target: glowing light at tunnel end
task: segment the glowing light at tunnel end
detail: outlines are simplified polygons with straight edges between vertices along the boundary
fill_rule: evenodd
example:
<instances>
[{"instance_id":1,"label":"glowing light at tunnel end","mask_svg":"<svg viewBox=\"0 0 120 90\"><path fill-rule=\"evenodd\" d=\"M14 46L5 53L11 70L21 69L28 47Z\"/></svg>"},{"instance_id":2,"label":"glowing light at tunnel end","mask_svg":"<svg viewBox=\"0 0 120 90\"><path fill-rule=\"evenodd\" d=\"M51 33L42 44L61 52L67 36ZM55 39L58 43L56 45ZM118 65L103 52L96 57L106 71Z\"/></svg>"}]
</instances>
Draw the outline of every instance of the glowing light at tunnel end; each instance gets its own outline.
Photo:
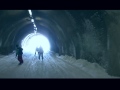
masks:
<instances>
[{"instance_id":1,"label":"glowing light at tunnel end","mask_svg":"<svg viewBox=\"0 0 120 90\"><path fill-rule=\"evenodd\" d=\"M45 54L46 53L50 51L50 44L47 38L41 34L39 33L34 34L36 33L30 33L32 34L27 35L22 41L21 45L23 49L24 52L28 52L34 54L35 52L36 47L37 47L41 46L43 49Z\"/></svg>"}]
</instances>

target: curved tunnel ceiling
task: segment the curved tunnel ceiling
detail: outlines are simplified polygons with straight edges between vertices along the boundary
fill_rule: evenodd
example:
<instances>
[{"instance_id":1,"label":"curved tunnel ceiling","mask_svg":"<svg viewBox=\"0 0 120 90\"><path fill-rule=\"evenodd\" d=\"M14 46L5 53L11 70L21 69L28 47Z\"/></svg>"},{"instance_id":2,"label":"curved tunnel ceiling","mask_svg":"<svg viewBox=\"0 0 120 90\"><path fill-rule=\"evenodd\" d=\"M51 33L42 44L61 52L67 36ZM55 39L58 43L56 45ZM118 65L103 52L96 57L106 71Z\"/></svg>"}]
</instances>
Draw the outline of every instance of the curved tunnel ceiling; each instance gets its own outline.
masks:
<instances>
[{"instance_id":1,"label":"curved tunnel ceiling","mask_svg":"<svg viewBox=\"0 0 120 90\"><path fill-rule=\"evenodd\" d=\"M72 24L70 25L69 24L70 20L68 19L69 20L65 20L67 17L63 15L64 16L59 16L58 18L59 13L58 12L60 11L57 11L57 13L53 13L52 15L51 11L47 10L49 11L40 10L42 11L36 11L38 13L42 12L43 16L39 15L36 16L34 12L35 12L34 10L33 15L34 18L35 16L36 24L38 25L40 24L41 25L48 28L50 27L54 30L51 31L55 30L53 31L58 34L57 38L58 37L64 40L67 39L66 37L71 34L69 32L68 30L67 32L68 28L70 28L69 26L72 26ZM6 35L8 31L6 30L11 30L12 32L12 28L10 27L16 27L18 26L20 28L24 27L26 25L31 23L27 23L31 21L30 20L27 15L28 12L24 10L19 10L21 11L17 10L13 11L15 10L10 11L12 10L6 10L8 11L3 11L4 18L4 22L2 23L4 23L4 27L5 27L3 31L5 31L0 33L5 36L6 36L5 33ZM5 15L10 15L9 18L10 19L6 19ZM50 13L50 16L46 14ZM45 17L45 15L48 16L50 17ZM64 21L65 23L63 24L62 22ZM69 34L66 34L65 36L65 33L69 33ZM16 16L20 15L19 16L19 17ZM65 25L66 24L67 24L69 25ZM9 36L8 34L7 36ZM65 31L62 31L63 30ZM63 36L60 36L61 35Z\"/></svg>"},{"instance_id":2,"label":"curved tunnel ceiling","mask_svg":"<svg viewBox=\"0 0 120 90\"><path fill-rule=\"evenodd\" d=\"M38 28L38 32L40 32L47 36L50 40L56 44L59 49L59 46L64 44L68 42L66 41L69 41L69 37L70 39L72 35L71 34L72 30L74 30L74 27L72 26L76 26L71 22L73 21L71 17L72 16L67 15L68 13L68 12L63 10L59 11L55 10L56 11L48 10L33 10L33 17ZM2 41L1 45L5 47L12 45L16 42L17 44L16 38L19 42L18 38L21 39L23 39L28 33L30 33L29 31L23 29L24 27L28 26L29 23L32 27L32 24L30 20L29 15L27 10L11 10L5 10L7 11L3 11L1 16L4 22L2 23L4 23L3 27L0 27L4 30L1 30L1 35ZM7 20L5 16L5 15L7 16L8 14L9 18ZM44 27L44 31L40 29L42 28L40 27ZM23 33L20 34L21 31L24 30ZM10 32L10 33L7 32L11 31ZM64 21L64 25L63 23ZM32 31L31 29L30 31ZM24 37L22 37L23 35Z\"/></svg>"},{"instance_id":3,"label":"curved tunnel ceiling","mask_svg":"<svg viewBox=\"0 0 120 90\"><path fill-rule=\"evenodd\" d=\"M54 38L57 38L55 39L61 41L61 43L64 43L70 40L68 39L72 37L75 35L76 31L75 31L77 27L76 24L77 20L74 19L76 19L76 15L75 17L72 11L75 11L73 10L32 10L33 14L33 18L35 19L35 24L36 22L37 27L44 27L49 30L51 31L47 32L50 34L48 35L54 35ZM1 10L1 16L0 21L1 21L3 25L1 26L0 27L1 30L0 35L2 39L2 41L5 41L1 44L4 46L8 45L9 37L13 37L15 38L14 36L18 34L18 31L22 31L22 28L29 24L32 25L30 20L29 15L27 10ZM81 10L76 11L80 13ZM40 30L40 28L38 28L38 33ZM24 33L26 33L28 32L24 30ZM10 40L13 42L14 42L14 40ZM10 32L10 33L7 32L11 31ZM50 32L52 33L49 33Z\"/></svg>"}]
</instances>

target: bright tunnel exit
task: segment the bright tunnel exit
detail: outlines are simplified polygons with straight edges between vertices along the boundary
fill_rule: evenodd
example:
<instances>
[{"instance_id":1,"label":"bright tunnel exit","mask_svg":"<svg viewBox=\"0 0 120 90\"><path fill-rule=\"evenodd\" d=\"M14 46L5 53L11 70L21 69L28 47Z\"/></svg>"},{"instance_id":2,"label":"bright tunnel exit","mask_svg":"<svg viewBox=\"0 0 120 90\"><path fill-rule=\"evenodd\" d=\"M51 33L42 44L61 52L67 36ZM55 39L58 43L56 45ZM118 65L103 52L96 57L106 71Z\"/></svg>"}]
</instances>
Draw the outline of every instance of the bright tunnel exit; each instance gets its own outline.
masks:
<instances>
[{"instance_id":1,"label":"bright tunnel exit","mask_svg":"<svg viewBox=\"0 0 120 90\"><path fill-rule=\"evenodd\" d=\"M30 33L32 34L27 35L22 41L21 45L23 49L24 52L30 53L34 54L36 49L36 48L41 46L43 49L45 54L46 53L50 51L50 44L47 38L41 34L39 33L34 34L36 33Z\"/></svg>"}]
</instances>

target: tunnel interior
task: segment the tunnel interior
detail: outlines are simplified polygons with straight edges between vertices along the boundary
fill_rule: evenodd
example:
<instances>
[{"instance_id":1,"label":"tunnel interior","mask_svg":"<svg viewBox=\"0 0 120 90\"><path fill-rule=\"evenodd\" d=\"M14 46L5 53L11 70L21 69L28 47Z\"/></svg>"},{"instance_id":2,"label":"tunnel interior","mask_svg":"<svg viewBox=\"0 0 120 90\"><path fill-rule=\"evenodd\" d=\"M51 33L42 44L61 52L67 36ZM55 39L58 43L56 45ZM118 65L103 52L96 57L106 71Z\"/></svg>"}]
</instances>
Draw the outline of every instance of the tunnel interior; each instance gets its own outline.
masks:
<instances>
[{"instance_id":1,"label":"tunnel interior","mask_svg":"<svg viewBox=\"0 0 120 90\"><path fill-rule=\"evenodd\" d=\"M47 37L50 43L51 47L51 51L52 51L59 54L60 55L67 55L72 56L76 58L76 60L80 59L85 59L93 63L97 63L107 70L107 72L111 75L116 76L120 76L120 60L119 62L120 54L120 44L119 40L120 34L119 28L120 20L120 11L118 10L32 10L34 20L38 29L37 32ZM21 44L22 40L29 34L34 32L33 27L33 25L29 16L28 10L0 10L0 24L1 22L0 29L0 54L5 55L12 53L15 48L16 43L17 44Z\"/></svg>"}]
</instances>

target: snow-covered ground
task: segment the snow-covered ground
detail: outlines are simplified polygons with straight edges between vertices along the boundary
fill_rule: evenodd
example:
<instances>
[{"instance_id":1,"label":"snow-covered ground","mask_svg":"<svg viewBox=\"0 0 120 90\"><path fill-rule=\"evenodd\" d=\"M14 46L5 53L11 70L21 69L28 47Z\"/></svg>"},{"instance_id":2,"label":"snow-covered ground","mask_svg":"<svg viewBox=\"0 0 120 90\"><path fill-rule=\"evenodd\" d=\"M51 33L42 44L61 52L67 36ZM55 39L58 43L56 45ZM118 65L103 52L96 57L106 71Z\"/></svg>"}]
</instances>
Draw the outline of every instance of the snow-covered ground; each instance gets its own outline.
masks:
<instances>
[{"instance_id":1,"label":"snow-covered ground","mask_svg":"<svg viewBox=\"0 0 120 90\"><path fill-rule=\"evenodd\" d=\"M102 67L95 63L91 63L86 60L81 59L77 60L74 60L76 59L66 55L64 56L58 56L58 55L51 52L49 53L44 54L44 60L38 60L37 56L36 56L29 54L25 53L23 56L24 62L22 65L18 65L18 63L19 63L15 57L15 54L11 54L6 56L1 56L0 54L0 78L117 78L112 76L108 75Z\"/></svg>"},{"instance_id":2,"label":"snow-covered ground","mask_svg":"<svg viewBox=\"0 0 120 90\"><path fill-rule=\"evenodd\" d=\"M111 76L106 73L105 69L100 66L99 64L95 63L91 63L86 60L82 59L80 59L76 60L74 57L66 55L64 56L58 56L57 54L57 57L66 62L75 66L76 67L80 68L80 69L89 74L93 77L96 78L116 78L112 76Z\"/></svg>"}]
</instances>

